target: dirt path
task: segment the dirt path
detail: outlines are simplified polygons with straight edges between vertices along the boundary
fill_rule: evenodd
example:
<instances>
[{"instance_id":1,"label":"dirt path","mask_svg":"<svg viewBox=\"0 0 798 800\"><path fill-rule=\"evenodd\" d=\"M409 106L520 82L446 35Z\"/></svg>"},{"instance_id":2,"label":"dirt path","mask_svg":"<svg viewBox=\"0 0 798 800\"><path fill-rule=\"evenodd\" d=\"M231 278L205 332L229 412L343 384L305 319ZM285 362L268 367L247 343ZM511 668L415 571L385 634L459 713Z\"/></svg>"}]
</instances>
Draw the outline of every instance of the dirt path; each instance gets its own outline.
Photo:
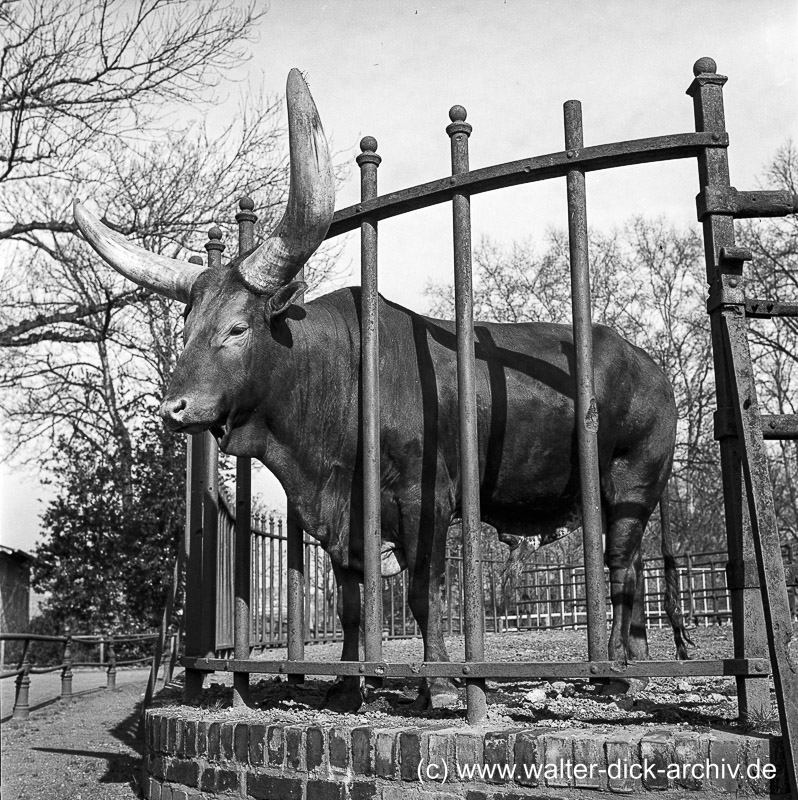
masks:
<instances>
[{"instance_id":1,"label":"dirt path","mask_svg":"<svg viewBox=\"0 0 798 800\"><path fill-rule=\"evenodd\" d=\"M141 756L139 743L135 739L139 703L146 685L146 672L139 670L128 673L119 672L118 691L89 691L68 702L49 702L46 688L41 685L41 704L37 710L32 694L30 719L26 722L4 721L2 727L2 798L7 800L132 800L136 797ZM3 717L9 713L4 707Z\"/></svg>"}]
</instances>

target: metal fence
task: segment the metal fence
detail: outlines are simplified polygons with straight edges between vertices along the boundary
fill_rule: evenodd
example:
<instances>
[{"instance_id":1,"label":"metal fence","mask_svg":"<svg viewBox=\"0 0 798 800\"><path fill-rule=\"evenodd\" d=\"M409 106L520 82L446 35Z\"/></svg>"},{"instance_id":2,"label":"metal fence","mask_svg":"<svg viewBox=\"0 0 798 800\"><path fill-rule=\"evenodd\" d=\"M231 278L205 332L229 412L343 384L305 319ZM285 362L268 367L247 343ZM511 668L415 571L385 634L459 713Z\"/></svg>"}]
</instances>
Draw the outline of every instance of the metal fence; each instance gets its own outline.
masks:
<instances>
[{"instance_id":1,"label":"metal fence","mask_svg":"<svg viewBox=\"0 0 798 800\"><path fill-rule=\"evenodd\" d=\"M550 629L586 629L588 620L584 564L562 564L544 548L535 552L519 574L506 574L507 558L491 557L483 559L483 623L486 633ZM283 518L255 516L251 530L251 551L250 648L261 651L274 647L285 647L288 642L288 588L286 578L288 535ZM731 595L727 580L728 556L723 550L676 556L679 573L679 598L688 626L730 625L732 613ZM304 571L304 643L323 643L342 639L342 633L338 615L338 599L330 559L318 542L305 534L303 541ZM217 581L216 656L230 658L234 645L234 549L235 519L230 502L220 499ZM406 571L382 580L382 639L418 637L421 633L408 607ZM446 594L444 604L444 630L453 636L465 633L463 557L456 543L448 549L446 561ZM662 557L647 558L644 568L645 613L649 627L670 627L665 607L666 584ZM790 586L790 603L794 619L798 619L798 586ZM796 563L793 547L784 546L782 553L787 568Z\"/></svg>"},{"instance_id":2,"label":"metal fence","mask_svg":"<svg viewBox=\"0 0 798 800\"><path fill-rule=\"evenodd\" d=\"M723 100L724 77L709 57L697 60L688 92L693 102L695 132L584 147L580 103L568 100L564 106L565 150L472 170L468 158L469 124L462 106L453 106L446 132L451 144L451 170L447 177L378 197L376 140L365 136L357 160L361 174L361 203L336 211L327 238L355 230L361 231L361 354L365 633L365 659L360 662L310 662L303 657L308 600L302 595L314 565L302 560L307 547L295 520L289 518L286 554L288 659L250 660L252 610L250 585L249 462L239 458L232 661L215 658L218 486L215 440L195 435L189 457L186 693L194 697L207 670L230 669L234 674L234 703L245 702L250 672L281 673L298 682L306 674L364 676L372 686L389 677L464 677L469 724L486 719L485 678L609 678L617 675L617 664L607 658L606 612L594 399L585 179L587 172L675 159L694 159L698 168L697 214L704 231L709 318L718 405L714 423L721 453L736 657L732 659L634 662L626 666L626 676L725 675L737 677L741 714L770 711L769 676L773 677L781 720L791 784L798 785L798 678L788 649L790 612L763 438L798 438L798 416L760 416L747 336L746 316L796 316L798 305L745 297L743 268L751 253L735 246L734 219L794 214L798 200L790 191L739 191L730 184ZM484 660L484 577L481 551L471 252L470 198L473 194L549 179L565 179L567 190L575 354L575 395L584 540L588 662L494 662ZM465 633L465 660L414 665L387 661L382 657L383 602L380 556L380 461L378 368L377 227L381 220L445 202L452 204L454 258L463 557L462 561L463 611L457 622ZM252 207L249 200L239 216L239 252L252 247ZM207 242L209 267L221 268L221 242Z\"/></svg>"}]
</instances>

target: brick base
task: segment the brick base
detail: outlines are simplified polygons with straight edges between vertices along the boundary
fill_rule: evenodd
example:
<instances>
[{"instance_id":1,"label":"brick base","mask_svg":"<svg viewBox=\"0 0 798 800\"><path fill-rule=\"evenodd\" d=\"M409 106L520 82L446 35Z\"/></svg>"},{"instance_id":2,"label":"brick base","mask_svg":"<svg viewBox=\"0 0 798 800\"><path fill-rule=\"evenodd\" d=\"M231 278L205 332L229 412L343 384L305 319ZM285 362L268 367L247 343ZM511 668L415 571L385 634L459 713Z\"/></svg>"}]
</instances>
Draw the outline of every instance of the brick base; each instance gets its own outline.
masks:
<instances>
[{"instance_id":1,"label":"brick base","mask_svg":"<svg viewBox=\"0 0 798 800\"><path fill-rule=\"evenodd\" d=\"M718 731L699 733L681 729L625 729L599 734L580 729L554 730L541 727L470 727L451 723L408 723L408 727L292 725L245 720L199 721L188 717L197 710L169 708L149 711L146 720L148 786L144 789L149 800L196 800L219 797L252 798L256 800L412 800L521 800L525 798L584 798L586 793L634 794L651 791L661 798L683 798L688 791L699 791L709 795L788 796L781 738L744 736ZM776 776L761 773L765 764Z\"/></svg>"}]
</instances>

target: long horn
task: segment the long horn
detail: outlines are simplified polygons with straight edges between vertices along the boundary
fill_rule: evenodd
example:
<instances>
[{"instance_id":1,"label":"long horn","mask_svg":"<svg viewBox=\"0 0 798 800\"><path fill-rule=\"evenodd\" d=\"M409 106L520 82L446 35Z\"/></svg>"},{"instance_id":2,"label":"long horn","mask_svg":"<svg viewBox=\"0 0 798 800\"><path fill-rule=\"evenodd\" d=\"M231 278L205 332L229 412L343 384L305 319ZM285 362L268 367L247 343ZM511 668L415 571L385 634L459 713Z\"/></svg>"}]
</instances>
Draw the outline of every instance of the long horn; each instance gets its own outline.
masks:
<instances>
[{"instance_id":1,"label":"long horn","mask_svg":"<svg viewBox=\"0 0 798 800\"><path fill-rule=\"evenodd\" d=\"M333 217L335 197L332 166L326 139L314 101L300 72L293 68L288 75L286 91L289 122L290 169L290 186L287 206L282 218L268 239L255 251L244 259L238 267L239 272L249 286L257 292L268 292L290 281L323 241Z\"/></svg>"},{"instance_id":2,"label":"long horn","mask_svg":"<svg viewBox=\"0 0 798 800\"><path fill-rule=\"evenodd\" d=\"M74 218L82 234L97 252L117 271L138 285L151 289L157 293L187 304L191 288L195 280L206 268L202 266L152 253L129 242L125 237L109 228L83 206L78 200L74 201Z\"/></svg>"}]
</instances>

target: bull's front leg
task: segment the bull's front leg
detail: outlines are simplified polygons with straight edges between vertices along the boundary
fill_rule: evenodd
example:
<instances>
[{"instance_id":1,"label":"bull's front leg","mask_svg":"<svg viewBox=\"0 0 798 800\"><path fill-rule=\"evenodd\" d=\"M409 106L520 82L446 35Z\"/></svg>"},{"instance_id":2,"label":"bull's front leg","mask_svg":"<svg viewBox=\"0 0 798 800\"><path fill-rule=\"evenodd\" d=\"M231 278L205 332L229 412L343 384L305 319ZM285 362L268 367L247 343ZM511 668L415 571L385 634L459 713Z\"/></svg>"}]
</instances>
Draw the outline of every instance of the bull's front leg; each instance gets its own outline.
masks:
<instances>
[{"instance_id":1,"label":"bull's front leg","mask_svg":"<svg viewBox=\"0 0 798 800\"><path fill-rule=\"evenodd\" d=\"M338 598L338 614L343 634L341 661L357 661L361 659L360 647L362 623L360 577L357 572L332 565L337 586ZM329 689L325 697L324 708L338 712L356 712L363 703L362 680L359 676L342 676Z\"/></svg>"}]
</instances>

